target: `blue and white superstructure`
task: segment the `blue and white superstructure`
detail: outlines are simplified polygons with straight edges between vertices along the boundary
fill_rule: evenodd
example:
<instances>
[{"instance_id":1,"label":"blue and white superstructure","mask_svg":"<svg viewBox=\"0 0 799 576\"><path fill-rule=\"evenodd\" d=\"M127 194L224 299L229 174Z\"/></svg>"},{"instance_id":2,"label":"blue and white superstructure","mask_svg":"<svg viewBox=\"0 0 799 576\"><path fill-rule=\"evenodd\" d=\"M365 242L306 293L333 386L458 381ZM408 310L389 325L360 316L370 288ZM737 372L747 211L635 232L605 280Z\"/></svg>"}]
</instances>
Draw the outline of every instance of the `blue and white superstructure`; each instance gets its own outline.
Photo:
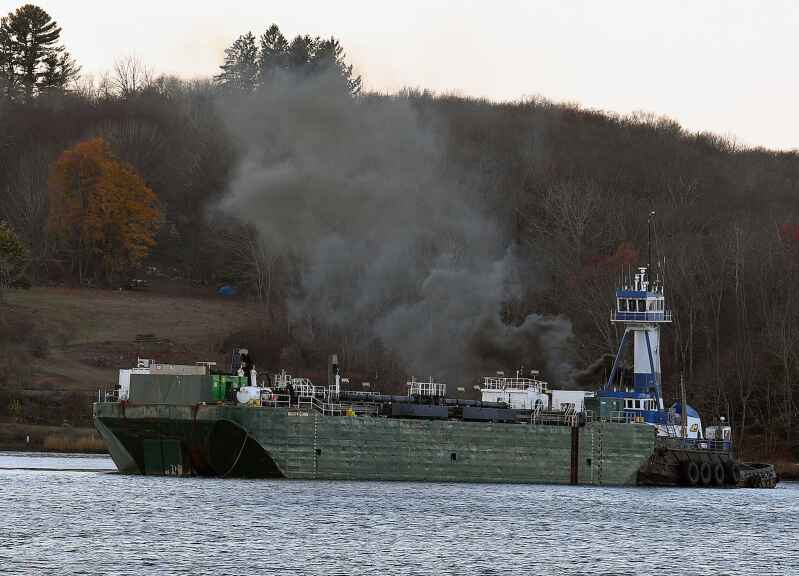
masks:
<instances>
[{"instance_id":1,"label":"blue and white superstructure","mask_svg":"<svg viewBox=\"0 0 799 576\"><path fill-rule=\"evenodd\" d=\"M662 325L672 323L672 312L666 307L663 283L660 278L653 276L650 264L626 276L616 291L615 307L611 312L610 321L624 326L624 330L610 375L602 390L597 393L599 397L623 399L623 415L628 420L647 423L657 426L659 435L702 439L702 428L698 413L688 405L687 425L682 425L680 405L676 404L670 411L665 408L662 390L660 351L661 338L660 329ZM632 382L622 382L617 380L626 346L631 341L633 348L633 373Z\"/></svg>"}]
</instances>

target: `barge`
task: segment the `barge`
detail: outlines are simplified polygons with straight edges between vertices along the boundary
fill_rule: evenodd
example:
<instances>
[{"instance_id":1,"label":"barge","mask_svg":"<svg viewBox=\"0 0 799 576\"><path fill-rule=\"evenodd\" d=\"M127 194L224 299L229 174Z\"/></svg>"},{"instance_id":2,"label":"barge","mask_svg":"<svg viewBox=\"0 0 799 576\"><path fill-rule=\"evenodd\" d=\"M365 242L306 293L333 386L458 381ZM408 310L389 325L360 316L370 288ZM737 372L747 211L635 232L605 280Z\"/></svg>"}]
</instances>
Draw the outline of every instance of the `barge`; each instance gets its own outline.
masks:
<instances>
[{"instance_id":1,"label":"barge","mask_svg":"<svg viewBox=\"0 0 799 576\"><path fill-rule=\"evenodd\" d=\"M611 319L625 328L609 379L596 391L553 390L534 373L485 377L479 387L480 399L447 398L445 385L432 381L408 381L406 395L385 395L366 390L345 390L335 354L330 359L325 387L284 373L259 377L245 349L234 353L230 369L220 374L211 365L167 366L141 360L135 369L122 370L115 390L100 394L93 408L94 422L120 472L131 474L260 478L612 485L727 486L774 487L778 478L770 465L743 465L736 460L730 426L722 422L704 429L698 413L683 400L667 408L662 397L660 367L660 326L671 321L671 312L665 306L663 287L644 266L617 289ZM617 378L628 341L633 345L633 382Z\"/></svg>"}]
</instances>

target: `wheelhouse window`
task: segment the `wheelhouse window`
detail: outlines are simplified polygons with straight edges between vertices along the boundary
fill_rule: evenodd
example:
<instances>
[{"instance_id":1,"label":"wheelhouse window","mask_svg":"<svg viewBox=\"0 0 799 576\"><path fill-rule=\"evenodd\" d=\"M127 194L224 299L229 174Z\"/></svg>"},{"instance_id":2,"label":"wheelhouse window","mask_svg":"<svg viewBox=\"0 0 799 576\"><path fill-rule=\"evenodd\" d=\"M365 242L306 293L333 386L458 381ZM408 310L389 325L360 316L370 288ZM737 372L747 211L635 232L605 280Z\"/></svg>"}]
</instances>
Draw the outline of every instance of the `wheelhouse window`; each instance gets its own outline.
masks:
<instances>
[{"instance_id":1,"label":"wheelhouse window","mask_svg":"<svg viewBox=\"0 0 799 576\"><path fill-rule=\"evenodd\" d=\"M627 310L627 303L626 299L618 299L618 307L619 311L624 312L628 311Z\"/></svg>"},{"instance_id":2,"label":"wheelhouse window","mask_svg":"<svg viewBox=\"0 0 799 576\"><path fill-rule=\"evenodd\" d=\"M645 304L645 300L638 300L638 311L640 312L644 312L646 311Z\"/></svg>"}]
</instances>

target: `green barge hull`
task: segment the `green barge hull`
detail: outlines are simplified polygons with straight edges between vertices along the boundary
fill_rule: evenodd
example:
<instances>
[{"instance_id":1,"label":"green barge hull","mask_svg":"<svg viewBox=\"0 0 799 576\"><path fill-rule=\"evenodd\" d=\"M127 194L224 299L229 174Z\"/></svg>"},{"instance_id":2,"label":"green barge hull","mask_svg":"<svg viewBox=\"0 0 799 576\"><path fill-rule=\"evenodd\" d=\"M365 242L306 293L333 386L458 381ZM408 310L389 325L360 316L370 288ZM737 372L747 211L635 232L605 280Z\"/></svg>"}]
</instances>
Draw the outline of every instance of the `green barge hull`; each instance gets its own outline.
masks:
<instances>
[{"instance_id":1,"label":"green barge hull","mask_svg":"<svg viewBox=\"0 0 799 576\"><path fill-rule=\"evenodd\" d=\"M655 453L656 429L646 424L590 422L581 426L416 419L364 416L330 416L311 410L223 405L178 405L102 402L94 404L94 422L120 472L132 474L300 479L573 484L596 485L637 485L639 471Z\"/></svg>"}]
</instances>

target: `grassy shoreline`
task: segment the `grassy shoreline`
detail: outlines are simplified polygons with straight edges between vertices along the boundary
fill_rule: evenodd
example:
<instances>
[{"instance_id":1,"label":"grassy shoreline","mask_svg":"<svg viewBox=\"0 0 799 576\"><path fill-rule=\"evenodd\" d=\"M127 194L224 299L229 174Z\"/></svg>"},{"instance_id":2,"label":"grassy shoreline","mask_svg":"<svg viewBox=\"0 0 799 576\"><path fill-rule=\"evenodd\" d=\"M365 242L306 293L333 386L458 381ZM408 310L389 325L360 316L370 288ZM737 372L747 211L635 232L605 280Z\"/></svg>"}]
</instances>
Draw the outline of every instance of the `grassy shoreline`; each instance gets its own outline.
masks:
<instances>
[{"instance_id":1,"label":"grassy shoreline","mask_svg":"<svg viewBox=\"0 0 799 576\"><path fill-rule=\"evenodd\" d=\"M0 450L7 451L27 451L73 453L108 453L104 442L96 430L90 428L60 427L15 423L2 423L0 427Z\"/></svg>"}]
</instances>

